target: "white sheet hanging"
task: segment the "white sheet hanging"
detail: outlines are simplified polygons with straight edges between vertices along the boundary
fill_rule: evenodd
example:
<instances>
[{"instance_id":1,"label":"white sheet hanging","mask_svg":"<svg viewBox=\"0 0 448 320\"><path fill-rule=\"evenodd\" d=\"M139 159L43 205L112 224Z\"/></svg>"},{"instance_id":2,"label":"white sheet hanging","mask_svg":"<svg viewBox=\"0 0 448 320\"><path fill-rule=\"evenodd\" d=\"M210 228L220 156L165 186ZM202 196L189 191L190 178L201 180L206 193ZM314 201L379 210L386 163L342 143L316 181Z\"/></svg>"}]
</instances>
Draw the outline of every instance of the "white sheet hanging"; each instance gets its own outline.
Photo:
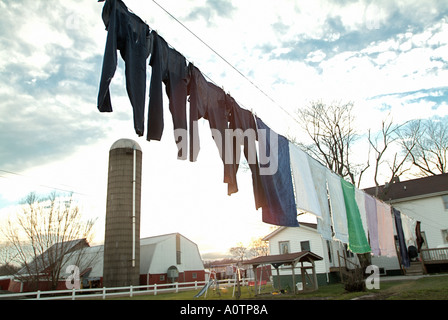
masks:
<instances>
[{"instance_id":1,"label":"white sheet hanging","mask_svg":"<svg viewBox=\"0 0 448 320\"><path fill-rule=\"evenodd\" d=\"M322 219L322 214L319 202L309 164L309 156L303 151L300 148L289 142L291 167L296 199L296 204L297 208L308 212L321 219Z\"/></svg>"},{"instance_id":2,"label":"white sheet hanging","mask_svg":"<svg viewBox=\"0 0 448 320\"><path fill-rule=\"evenodd\" d=\"M405 214L401 213L402 222L402 226L406 244L409 248L410 245L416 246L416 239L415 230L417 221L413 218L410 217Z\"/></svg>"},{"instance_id":3,"label":"white sheet hanging","mask_svg":"<svg viewBox=\"0 0 448 320\"><path fill-rule=\"evenodd\" d=\"M327 180L330 199L331 210L333 225L333 229L335 233L334 238L344 243L348 243L348 234L347 217L345 205L341 183L340 179L342 179L337 175L328 169L326 174Z\"/></svg>"},{"instance_id":4,"label":"white sheet hanging","mask_svg":"<svg viewBox=\"0 0 448 320\"><path fill-rule=\"evenodd\" d=\"M368 235L367 216L365 204L365 192L357 188L355 188L355 199L358 206L361 217L363 228L366 235L367 236Z\"/></svg>"},{"instance_id":5,"label":"white sheet hanging","mask_svg":"<svg viewBox=\"0 0 448 320\"><path fill-rule=\"evenodd\" d=\"M328 240L332 240L331 219L328 199L327 188L326 173L328 169L313 159L309 157L309 164L314 185L316 192L317 197L320 205L322 218L317 220L317 230L321 235L323 239Z\"/></svg>"}]
</instances>

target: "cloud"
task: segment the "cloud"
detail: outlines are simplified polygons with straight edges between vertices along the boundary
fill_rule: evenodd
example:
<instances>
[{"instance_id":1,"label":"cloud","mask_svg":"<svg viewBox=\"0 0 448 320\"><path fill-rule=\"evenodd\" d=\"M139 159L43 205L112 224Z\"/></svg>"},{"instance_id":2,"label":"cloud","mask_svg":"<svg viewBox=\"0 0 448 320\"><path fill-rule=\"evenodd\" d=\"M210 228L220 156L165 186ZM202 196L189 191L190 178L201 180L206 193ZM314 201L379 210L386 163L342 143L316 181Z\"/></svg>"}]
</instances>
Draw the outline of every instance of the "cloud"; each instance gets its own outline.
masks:
<instances>
[{"instance_id":1,"label":"cloud","mask_svg":"<svg viewBox=\"0 0 448 320\"><path fill-rule=\"evenodd\" d=\"M236 9L232 4L230 0L207 0L203 6L197 6L191 9L189 13L185 18L186 21L193 21L199 19L204 19L209 26L214 24L213 20L217 17L226 18L231 18Z\"/></svg>"},{"instance_id":2,"label":"cloud","mask_svg":"<svg viewBox=\"0 0 448 320\"><path fill-rule=\"evenodd\" d=\"M98 80L98 68L101 64L101 52L90 30L91 26L83 23L82 13L59 3L28 1L5 1L0 3L0 8L5 18L1 18L0 27L1 33L0 46L7 49L0 52L0 70L2 74L0 81L0 112L2 116L0 120L0 135L2 142L0 149L0 161L3 169L8 169L22 171L36 164L68 156L76 151L77 147L103 136L107 127L98 125L97 120L96 100Z\"/></svg>"}]
</instances>

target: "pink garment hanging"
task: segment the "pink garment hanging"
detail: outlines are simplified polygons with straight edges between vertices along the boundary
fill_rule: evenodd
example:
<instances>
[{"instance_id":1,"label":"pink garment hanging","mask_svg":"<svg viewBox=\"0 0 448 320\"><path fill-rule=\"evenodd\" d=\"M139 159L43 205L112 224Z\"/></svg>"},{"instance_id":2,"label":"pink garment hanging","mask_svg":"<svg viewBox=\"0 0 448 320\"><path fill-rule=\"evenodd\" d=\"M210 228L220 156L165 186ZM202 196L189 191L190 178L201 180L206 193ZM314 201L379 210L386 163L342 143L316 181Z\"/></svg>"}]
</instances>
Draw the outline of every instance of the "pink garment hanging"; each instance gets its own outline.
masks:
<instances>
[{"instance_id":1,"label":"pink garment hanging","mask_svg":"<svg viewBox=\"0 0 448 320\"><path fill-rule=\"evenodd\" d=\"M391 212L391 207L382 201L376 200L377 202L378 231L380 251L382 256L392 257L396 257L396 250L394 236L393 222Z\"/></svg>"},{"instance_id":2,"label":"pink garment hanging","mask_svg":"<svg viewBox=\"0 0 448 320\"><path fill-rule=\"evenodd\" d=\"M376 256L380 256L381 254L379 245L378 232L377 204L377 200L369 194L365 194L365 204L367 223L368 228L369 242L372 250L372 254Z\"/></svg>"}]
</instances>

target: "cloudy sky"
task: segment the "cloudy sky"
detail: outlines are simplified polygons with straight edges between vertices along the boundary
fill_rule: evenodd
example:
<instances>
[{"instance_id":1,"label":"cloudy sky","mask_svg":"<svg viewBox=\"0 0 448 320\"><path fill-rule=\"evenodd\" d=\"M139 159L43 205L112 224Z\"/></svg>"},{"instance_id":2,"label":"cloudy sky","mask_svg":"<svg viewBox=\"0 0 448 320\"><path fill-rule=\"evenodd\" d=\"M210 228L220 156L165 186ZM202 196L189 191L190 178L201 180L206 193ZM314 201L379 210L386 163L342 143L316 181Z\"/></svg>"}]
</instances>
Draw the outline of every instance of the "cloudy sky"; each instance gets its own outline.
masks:
<instances>
[{"instance_id":1,"label":"cloudy sky","mask_svg":"<svg viewBox=\"0 0 448 320\"><path fill-rule=\"evenodd\" d=\"M120 138L136 139L143 150L143 192L141 237L178 231L197 243L202 253L225 250L239 242L248 243L251 238L267 235L271 226L261 223L261 212L254 211L250 172L239 172L240 192L228 198L222 179L222 164L211 138L207 122L200 123L201 150L197 164L177 160L169 112L165 108L165 131L161 142L148 142L133 131L132 111L125 89L124 65L121 60L111 86L113 114L98 113L96 105L106 34L101 15L103 4L92 0L72 1L0 0L0 177L0 219L5 218L15 205L32 190L42 194L53 191L73 191L87 217L97 217L97 242L103 242L108 160L109 147ZM358 127L361 133L378 129L386 114L391 114L396 123L419 118L448 117L448 1L373 1L365 0L275 1L189 0L185 1L163 0L151 1L125 0L126 5L214 82L232 95L244 108L252 110L274 130L302 141L303 134L293 116L296 110L317 99L328 101L354 101ZM193 32L196 37L166 13L173 15Z\"/></svg>"}]
</instances>

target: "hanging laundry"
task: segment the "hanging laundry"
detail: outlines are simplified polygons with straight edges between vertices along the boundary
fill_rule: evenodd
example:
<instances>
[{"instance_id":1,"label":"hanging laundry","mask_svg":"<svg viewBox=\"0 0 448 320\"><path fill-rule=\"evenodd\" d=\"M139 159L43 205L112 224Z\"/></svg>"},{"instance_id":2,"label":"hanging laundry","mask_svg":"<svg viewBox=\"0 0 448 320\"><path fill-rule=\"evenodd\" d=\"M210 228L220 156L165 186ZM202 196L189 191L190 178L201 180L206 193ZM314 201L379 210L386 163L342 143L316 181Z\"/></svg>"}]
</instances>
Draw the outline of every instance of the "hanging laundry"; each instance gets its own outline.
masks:
<instances>
[{"instance_id":1,"label":"hanging laundry","mask_svg":"<svg viewBox=\"0 0 448 320\"><path fill-rule=\"evenodd\" d=\"M208 83L202 73L193 63L189 63L188 68L188 77L189 79L187 87L187 93L189 96L190 106L189 123L190 161L195 162L197 159L200 148L200 142L197 125L198 120L205 116L208 105Z\"/></svg>"},{"instance_id":2,"label":"hanging laundry","mask_svg":"<svg viewBox=\"0 0 448 320\"><path fill-rule=\"evenodd\" d=\"M228 189L232 191L230 193L236 192L237 188L236 183L236 179L233 173L233 164L226 162L226 155L231 152L231 144L227 143L229 132L228 120L230 116L230 111L226 103L225 93L222 88L219 87L208 81L208 102L204 118L208 120L214 141L218 148L224 167L224 182L228 184Z\"/></svg>"},{"instance_id":3,"label":"hanging laundry","mask_svg":"<svg viewBox=\"0 0 448 320\"><path fill-rule=\"evenodd\" d=\"M230 108L226 103L226 95L223 89L210 82L206 81L200 70L190 62L188 68L189 79L187 88L190 99L190 157L190 161L196 161L200 148L199 143L199 139L196 125L198 120L202 118L208 120L212 135L219 152L221 158L224 165L224 182L228 184L229 195L237 191L236 178L234 174L233 163L226 163L226 154L231 153L231 145L226 143L226 137L228 135L230 112Z\"/></svg>"},{"instance_id":4,"label":"hanging laundry","mask_svg":"<svg viewBox=\"0 0 448 320\"><path fill-rule=\"evenodd\" d=\"M410 245L415 246L416 244L416 238L415 234L416 220L402 213L401 215L403 231L407 246L409 247Z\"/></svg>"},{"instance_id":5,"label":"hanging laundry","mask_svg":"<svg viewBox=\"0 0 448 320\"><path fill-rule=\"evenodd\" d=\"M297 208L311 213L320 219L323 218L316 190L309 163L309 156L297 146L289 142L290 158L296 201Z\"/></svg>"},{"instance_id":6,"label":"hanging laundry","mask_svg":"<svg viewBox=\"0 0 448 320\"><path fill-rule=\"evenodd\" d=\"M380 252L381 250L381 256L396 257L396 252L394 236L394 232L391 211L391 207L385 203L379 200L376 200L377 204L378 233Z\"/></svg>"},{"instance_id":7,"label":"hanging laundry","mask_svg":"<svg viewBox=\"0 0 448 320\"><path fill-rule=\"evenodd\" d=\"M265 169L260 174L266 197L266 203L262 208L262 218L263 222L280 226L295 227L300 227L297 218L297 212L291 174L289 148L289 142L285 137L278 135L266 125L260 118L256 117L256 121L258 130L259 148L262 152L266 152L265 156L270 155L270 163L265 163L260 159L260 169ZM271 140L277 146L271 145ZM264 174L265 171L271 174ZM275 152L276 146L278 153ZM277 135L278 139L272 139L276 137Z\"/></svg>"},{"instance_id":8,"label":"hanging laundry","mask_svg":"<svg viewBox=\"0 0 448 320\"><path fill-rule=\"evenodd\" d=\"M341 182L346 210L349 242L348 244L349 249L354 253L366 253L371 251L362 223L360 211L356 202L355 187L350 183L341 178L340 180Z\"/></svg>"},{"instance_id":9,"label":"hanging laundry","mask_svg":"<svg viewBox=\"0 0 448 320\"><path fill-rule=\"evenodd\" d=\"M136 132L141 137L144 133L144 117L146 86L146 61L151 51L151 36L149 27L137 16L129 11L125 4L120 0L106 0L102 13L102 18L107 30L108 31L100 81L98 97L98 108L100 112L113 112L109 87L117 67L117 50L119 50L125 64L126 87L133 110L134 127Z\"/></svg>"},{"instance_id":10,"label":"hanging laundry","mask_svg":"<svg viewBox=\"0 0 448 320\"><path fill-rule=\"evenodd\" d=\"M366 236L368 235L367 217L366 213L365 202L365 192L357 188L355 188L355 197L356 203L359 209L360 214L363 228Z\"/></svg>"},{"instance_id":11,"label":"hanging laundry","mask_svg":"<svg viewBox=\"0 0 448 320\"><path fill-rule=\"evenodd\" d=\"M152 67L149 96L148 125L147 140L161 140L164 127L163 112L163 100L162 83L165 84L166 93L169 99L169 108L172 115L174 130L181 129L180 132L187 132L186 108L188 71L185 57L174 49L170 47L164 39L154 31L152 31L153 38L152 51L151 57L149 63ZM174 137L179 148L182 140L187 137L181 135ZM180 159L186 159L187 156L180 147L178 157Z\"/></svg>"},{"instance_id":12,"label":"hanging laundry","mask_svg":"<svg viewBox=\"0 0 448 320\"><path fill-rule=\"evenodd\" d=\"M347 215L348 240L348 246L350 250L354 253L365 253L371 251L362 223L361 216L357 203L356 204L355 186L341 178L340 179L341 181L342 191L344 198L345 207Z\"/></svg>"},{"instance_id":13,"label":"hanging laundry","mask_svg":"<svg viewBox=\"0 0 448 320\"><path fill-rule=\"evenodd\" d=\"M365 194L365 204L367 220L368 232L368 236L372 253L376 256L380 256L381 254L379 243L378 228L377 200L369 194Z\"/></svg>"},{"instance_id":14,"label":"hanging laundry","mask_svg":"<svg viewBox=\"0 0 448 320\"><path fill-rule=\"evenodd\" d=\"M392 211L394 216L395 223L395 227L397 232L397 236L400 250L401 259L401 263L405 268L409 268L410 266L410 261L409 257L406 243L403 230L401 215L400 211L392 207Z\"/></svg>"},{"instance_id":15,"label":"hanging laundry","mask_svg":"<svg viewBox=\"0 0 448 320\"><path fill-rule=\"evenodd\" d=\"M347 218L346 211L341 183L341 178L335 173L334 173L328 169L326 172L326 175L328 186L330 202L331 212L333 224L334 238L344 243L349 243L348 235Z\"/></svg>"},{"instance_id":16,"label":"hanging laundry","mask_svg":"<svg viewBox=\"0 0 448 320\"><path fill-rule=\"evenodd\" d=\"M417 221L415 231L416 235L417 249L420 254L420 252L422 247L425 242L425 241L422 235L421 230L421 222L419 221Z\"/></svg>"},{"instance_id":17,"label":"hanging laundry","mask_svg":"<svg viewBox=\"0 0 448 320\"><path fill-rule=\"evenodd\" d=\"M256 140L258 140L257 131L254 115L249 111L241 108L234 99L228 93L226 96L226 104L230 110L229 126L235 137L232 141L233 148L232 153L233 157L232 162L232 166L236 189L237 191L236 177L240 161L240 157L241 145L243 145L244 154L252 174L252 181L255 204L255 208L258 209L265 204L265 196L260 174L256 145ZM229 195L234 190L229 189Z\"/></svg>"},{"instance_id":18,"label":"hanging laundry","mask_svg":"<svg viewBox=\"0 0 448 320\"><path fill-rule=\"evenodd\" d=\"M309 160L310 169L319 204L321 211L322 218L317 220L317 230L321 235L323 239L331 241L333 237L332 227L329 204L329 200L327 188L326 173L328 169L314 159L310 157Z\"/></svg>"}]
</instances>

